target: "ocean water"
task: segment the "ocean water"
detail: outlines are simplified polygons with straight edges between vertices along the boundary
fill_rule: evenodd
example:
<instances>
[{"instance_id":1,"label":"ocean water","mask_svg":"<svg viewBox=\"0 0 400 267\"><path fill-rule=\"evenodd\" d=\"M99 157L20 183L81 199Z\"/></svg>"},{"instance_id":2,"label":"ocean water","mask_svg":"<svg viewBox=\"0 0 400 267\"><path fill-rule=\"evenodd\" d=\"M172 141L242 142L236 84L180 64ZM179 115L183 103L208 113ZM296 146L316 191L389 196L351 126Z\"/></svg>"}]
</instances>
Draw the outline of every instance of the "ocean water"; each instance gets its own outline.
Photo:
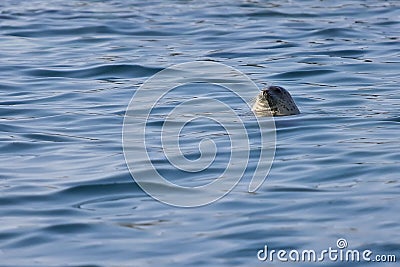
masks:
<instances>
[{"instance_id":1,"label":"ocean water","mask_svg":"<svg viewBox=\"0 0 400 267\"><path fill-rule=\"evenodd\" d=\"M398 1L224 1L85 1L3 0L0 6L0 266L322 266L396 266L400 260L400 185L399 181L400 165L400 100L398 88L400 83L400 5ZM276 153L267 179L255 193L248 193L249 177L245 178L223 198L211 204L194 208L178 208L156 201L144 192L131 176L125 161L122 139L124 116L130 100L149 77L173 65L193 61L221 63L243 72L260 88L268 84L280 85L289 90L301 111L300 115L275 118L276 136ZM216 147L221 149L218 160L205 172L189 173L176 170L161 153L157 140L150 140L149 149L162 173L178 184L186 186L203 185L212 177L223 172L230 155L229 140L218 134L224 129L209 120L194 120L183 132L182 147L192 161L200 157L199 140L216 135ZM376 255L396 256L396 262L326 260L319 262L283 262L276 258L260 261L256 254L266 246L270 251L337 250L371 250L373 261ZM212 89L205 90L189 86L189 91L178 90L157 109L159 115L175 106L174 99L198 95L214 97ZM216 97L223 102L236 101L237 97L219 92ZM212 104L202 103L202 112L217 113L218 109ZM345 239L348 247L338 248L338 239ZM254 164L256 153L250 153L249 164ZM150 126L161 127L155 117ZM258 91L246 92L255 96ZM143 164L141 172L148 171ZM134 107L142 108L139 101Z\"/></svg>"}]
</instances>

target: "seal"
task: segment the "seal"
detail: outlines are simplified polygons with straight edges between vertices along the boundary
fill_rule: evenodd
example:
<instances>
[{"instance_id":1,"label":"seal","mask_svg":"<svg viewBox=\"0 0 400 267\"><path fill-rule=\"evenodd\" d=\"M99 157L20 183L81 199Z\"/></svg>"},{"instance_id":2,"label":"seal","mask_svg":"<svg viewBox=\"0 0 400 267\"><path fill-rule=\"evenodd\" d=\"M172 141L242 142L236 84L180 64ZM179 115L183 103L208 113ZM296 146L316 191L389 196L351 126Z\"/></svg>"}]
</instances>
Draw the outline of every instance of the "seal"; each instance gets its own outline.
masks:
<instances>
[{"instance_id":1,"label":"seal","mask_svg":"<svg viewBox=\"0 0 400 267\"><path fill-rule=\"evenodd\" d=\"M300 114L300 112L289 92L285 89L279 86L270 86L267 88L262 90L256 98L255 102L252 109L254 113L258 116L283 116Z\"/></svg>"}]
</instances>

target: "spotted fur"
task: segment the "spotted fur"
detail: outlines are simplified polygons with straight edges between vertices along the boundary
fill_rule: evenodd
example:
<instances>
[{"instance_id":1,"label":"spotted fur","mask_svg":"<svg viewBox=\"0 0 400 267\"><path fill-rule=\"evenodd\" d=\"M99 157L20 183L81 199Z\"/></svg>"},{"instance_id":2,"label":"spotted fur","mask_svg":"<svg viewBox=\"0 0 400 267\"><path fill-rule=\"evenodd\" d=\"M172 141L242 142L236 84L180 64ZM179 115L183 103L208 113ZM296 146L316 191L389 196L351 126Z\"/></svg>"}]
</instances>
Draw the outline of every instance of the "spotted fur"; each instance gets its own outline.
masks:
<instances>
[{"instance_id":1,"label":"spotted fur","mask_svg":"<svg viewBox=\"0 0 400 267\"><path fill-rule=\"evenodd\" d=\"M300 113L300 112L289 92L283 88L278 86L271 86L266 89L262 90L256 98L256 100L253 106L253 111L259 116L278 116L295 115Z\"/></svg>"}]
</instances>

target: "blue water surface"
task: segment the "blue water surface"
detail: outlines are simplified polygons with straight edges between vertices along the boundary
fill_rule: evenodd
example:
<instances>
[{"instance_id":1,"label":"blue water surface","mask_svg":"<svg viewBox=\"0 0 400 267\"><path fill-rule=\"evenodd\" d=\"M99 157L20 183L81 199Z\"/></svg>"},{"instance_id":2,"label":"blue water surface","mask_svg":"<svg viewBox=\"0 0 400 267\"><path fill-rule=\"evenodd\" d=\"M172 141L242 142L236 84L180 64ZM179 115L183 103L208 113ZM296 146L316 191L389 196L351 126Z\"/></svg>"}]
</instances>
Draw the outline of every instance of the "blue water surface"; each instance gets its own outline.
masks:
<instances>
[{"instance_id":1,"label":"blue water surface","mask_svg":"<svg viewBox=\"0 0 400 267\"><path fill-rule=\"evenodd\" d=\"M340 237L347 240L349 249L370 250L376 255L395 255L400 262L400 164L400 98L398 92L400 81L400 2L395 0L305 1L295 0L273 1L250 0L246 1L162 1L16 0L2 0L0 7L0 266L333 266L397 266L396 263L327 261L317 263L301 262L259 261L256 253L266 245L271 249L297 250L337 248L336 242ZM175 208L156 201L142 191L132 178L125 163L121 138L125 110L133 94L147 78L174 64L198 60L215 61L235 68L246 74L260 87L271 83L285 87L290 91L302 113L296 116L275 118L277 136L276 155L268 178L258 191L249 194L246 182L242 182L227 196L213 204L197 208ZM174 170L163 157L158 162L175 182L190 185L208 181L199 174L191 176ZM201 139L208 132L218 131L215 124L202 120L192 122L193 137ZM187 128L182 144L194 160L199 152L190 148L197 145ZM209 171L220 174L226 164L225 158ZM229 149L221 154L229 157Z\"/></svg>"}]
</instances>

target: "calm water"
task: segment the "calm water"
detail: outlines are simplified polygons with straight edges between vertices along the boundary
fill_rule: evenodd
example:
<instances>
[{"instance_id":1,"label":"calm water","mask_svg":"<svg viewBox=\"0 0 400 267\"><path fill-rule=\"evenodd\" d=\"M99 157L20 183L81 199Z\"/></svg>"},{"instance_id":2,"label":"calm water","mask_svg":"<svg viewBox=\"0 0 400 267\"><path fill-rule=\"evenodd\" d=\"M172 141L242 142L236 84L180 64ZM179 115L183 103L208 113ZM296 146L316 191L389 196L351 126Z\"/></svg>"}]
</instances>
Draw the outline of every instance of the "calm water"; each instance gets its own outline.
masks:
<instances>
[{"instance_id":1,"label":"calm water","mask_svg":"<svg viewBox=\"0 0 400 267\"><path fill-rule=\"evenodd\" d=\"M5 0L0 3L0 241L0 266L283 266L319 266L323 263L300 263L260 262L256 253L266 245L271 249L299 250L336 248L337 238L346 238L349 249L371 250L374 254L395 254L400 261L399 171L400 155L399 133L400 125L400 104L398 92L400 81L400 5L397 1L302 1L184 1L17 1ZM301 111L302 115L276 118L277 138L276 155L268 179L254 195L247 192L247 182L243 181L229 195L212 205L190 209L176 208L157 202L144 193L132 179L125 162L121 142L122 125L126 108L133 94L147 78L170 65L195 60L208 60L226 64L246 73L257 85L272 83L283 86L291 92ZM178 173L169 175L185 184L197 183L199 177ZM200 120L196 126L203 131L216 131L212 124ZM325 261L324 265L341 266L366 264ZM367 266L392 266L396 263L371 263ZM193 135L201 138L200 130ZM218 165L213 170L221 173Z\"/></svg>"}]
</instances>

